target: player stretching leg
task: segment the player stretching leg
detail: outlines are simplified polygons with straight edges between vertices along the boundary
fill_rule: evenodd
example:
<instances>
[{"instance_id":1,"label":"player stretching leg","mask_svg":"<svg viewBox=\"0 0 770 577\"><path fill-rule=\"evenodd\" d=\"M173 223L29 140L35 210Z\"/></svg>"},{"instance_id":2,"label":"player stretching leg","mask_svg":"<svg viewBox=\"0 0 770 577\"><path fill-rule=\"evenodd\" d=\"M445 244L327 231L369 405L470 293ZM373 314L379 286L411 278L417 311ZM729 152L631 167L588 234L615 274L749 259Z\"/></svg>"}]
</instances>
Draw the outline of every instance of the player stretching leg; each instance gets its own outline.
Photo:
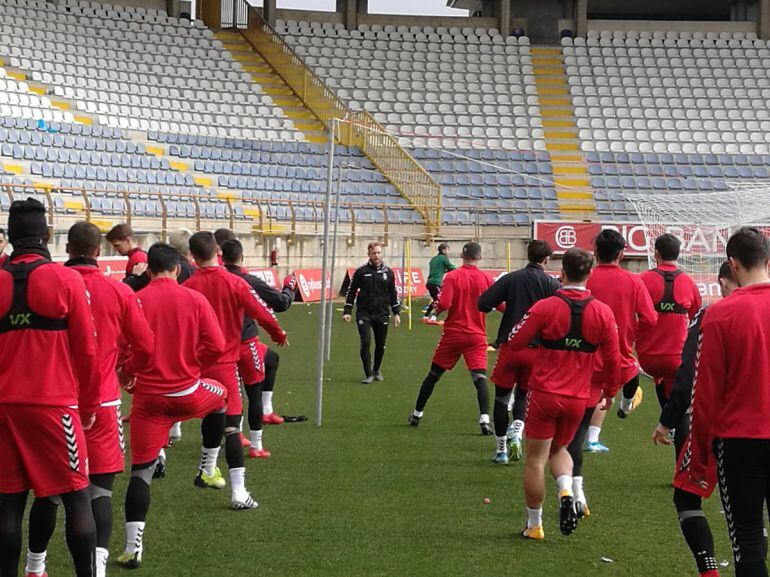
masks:
<instances>
[{"instance_id":1,"label":"player stretching leg","mask_svg":"<svg viewBox=\"0 0 770 577\"><path fill-rule=\"evenodd\" d=\"M492 461L503 464L508 463L509 458L518 462L522 456L521 446L529 378L538 342L534 341L525 350L513 351L506 341L512 329L535 302L553 295L558 289L561 283L544 272L553 252L545 241L533 240L527 246L528 262L525 268L504 275L482 294L478 301L479 310L487 314L504 302L505 308L500 324L495 344L499 351L491 378L495 386L495 397L493 416L497 447ZM515 412L512 428L509 432L509 416L511 401Z\"/></svg>"},{"instance_id":2,"label":"player stretching leg","mask_svg":"<svg viewBox=\"0 0 770 577\"><path fill-rule=\"evenodd\" d=\"M272 454L264 448L262 442L263 416L263 403L264 387L269 387L271 397L279 364L279 356L259 340L257 324L246 315L242 331L239 358L237 365L248 399L248 418L250 433L250 458L267 458ZM223 264L228 271L244 279L262 300L276 312L280 313L288 310L295 298L296 279L293 274L286 277L281 292L275 289L257 277L247 273L242 269L243 257L243 246L238 240L227 240L221 246ZM272 425L284 421L280 416L274 415L271 408Z\"/></svg>"},{"instance_id":3,"label":"player stretching leg","mask_svg":"<svg viewBox=\"0 0 770 577\"><path fill-rule=\"evenodd\" d=\"M219 382L228 390L227 415L225 433L225 454L228 465L231 488L231 507L236 510L258 508L257 504L245 487L245 465L240 433L243 409L237 367L240 352L244 315L251 317L270 334L272 340L282 346L287 344L286 334L281 328L272 312L245 280L234 275L218 264L219 248L213 234L199 231L190 238L191 252L199 268L183 286L197 291L204 295L214 309L226 341L226 350L217 361L204 365L202 376ZM200 471L194 482L201 488L211 485ZM202 465L206 456L204 451L201 458Z\"/></svg>"},{"instance_id":4,"label":"player stretching leg","mask_svg":"<svg viewBox=\"0 0 770 577\"><path fill-rule=\"evenodd\" d=\"M677 473L674 480L674 502L679 518L682 533L692 553L701 577L718 577L718 572L711 529L702 508L702 498L710 496L711 491L704 491L702 486L692 486L687 483L688 471L682 450L690 429L690 421L688 411L690 407L695 373L696 356L700 337L703 317L708 307L703 307L693 320L689 328L682 355L682 363L677 373L674 387L667 403L661 413L659 423L653 434L653 443L671 445L670 433L675 430L674 444L677 463ZM719 269L718 280L722 296L726 298L738 287L732 275L729 262L725 262ZM713 491L716 475L714 461L710 458L709 475L712 482L708 485Z\"/></svg>"},{"instance_id":5,"label":"player stretching leg","mask_svg":"<svg viewBox=\"0 0 770 577\"><path fill-rule=\"evenodd\" d=\"M445 243L441 243L438 247L438 254L431 259L429 263L429 275L426 283L426 287L432 300L425 312L422 322L429 324L440 324L434 311L436 306L445 274L451 270L455 270L456 266L450 261L447 255L450 247Z\"/></svg>"},{"instance_id":6,"label":"player stretching leg","mask_svg":"<svg viewBox=\"0 0 770 577\"><path fill-rule=\"evenodd\" d=\"M129 569L138 568L142 563L145 523L150 504L150 487L157 458L167 439L169 429L174 422L200 418L204 459L202 473L208 479L224 481L216 468L216 459L219 452L225 424L224 410L227 392L219 383L202 378L202 365L220 357L225 349L225 341L213 309L203 296L178 284L176 279L179 271L179 252L169 245L157 242L148 252L148 265L152 281L141 293L142 309L155 336L156 350L149 368L143 368L133 350L122 368L122 379L133 396L130 433L131 475L125 499L125 524L126 542L124 552L117 559L118 564Z\"/></svg>"},{"instance_id":7,"label":"player stretching leg","mask_svg":"<svg viewBox=\"0 0 770 577\"><path fill-rule=\"evenodd\" d=\"M0 274L0 460L3 470L0 480L0 577L17 577L21 550L23 516L30 488L40 498L59 497L65 508L67 541L77 577L91 577L94 573L96 534L89 495L88 456L84 432L93 426L99 406L101 386L94 325L83 278L76 271L52 263L47 247L49 233L44 207L39 201L31 199L12 202L9 213L8 237L14 249ZM37 557L42 569L36 575L44 573L44 558Z\"/></svg>"},{"instance_id":8,"label":"player stretching leg","mask_svg":"<svg viewBox=\"0 0 770 577\"><path fill-rule=\"evenodd\" d=\"M433 357L430 371L422 383L414 411L408 418L410 425L417 426L422 418L424 409L438 381L445 371L451 370L462 355L470 373L473 384L476 389L480 416L479 423L482 435L492 435L492 430L489 420L489 401L486 374L487 352L485 315L478 310L478 299L492 284L492 278L477 268L481 257L481 248L476 242L469 242L463 248L462 254L463 266L447 274L436 308L437 313L448 311L440 340Z\"/></svg>"},{"instance_id":9,"label":"player stretching leg","mask_svg":"<svg viewBox=\"0 0 770 577\"><path fill-rule=\"evenodd\" d=\"M770 358L767 353L770 340L770 281L767 268L770 257L770 243L759 229L744 226L728 239L726 251L733 275L739 287L730 297L710 306L703 317L697 358L692 406L691 438L686 446L683 462L689 465L686 475L691 486L712 490L710 454L715 456L718 483L734 555L736 577L764 577L768 575L766 562L767 542L764 533L765 504L770 500L770 412Z\"/></svg>"},{"instance_id":10,"label":"player stretching leg","mask_svg":"<svg viewBox=\"0 0 770 577\"><path fill-rule=\"evenodd\" d=\"M120 388L116 372L119 339L132 348L138 364L144 367L149 364L154 350L154 336L131 289L126 285L103 275L96 260L100 253L101 233L95 225L85 222L77 222L68 232L67 250L70 259L64 264L82 276L90 297L91 309L98 338L97 346L101 387L101 405L97 412L94 426L84 433L88 450L91 506L96 527L96 577L105 576L109 553L108 549L112 530L112 490L116 474L121 473L124 465L122 425L120 411ZM30 537L26 569L27 575L40 575L45 573L46 549L55 528L58 504L53 499L37 498L30 511L29 531Z\"/></svg>"},{"instance_id":11,"label":"player stretching leg","mask_svg":"<svg viewBox=\"0 0 770 577\"><path fill-rule=\"evenodd\" d=\"M557 484L560 503L560 531L567 536L577 528L578 516L574 505L573 482L573 461L567 449L576 432L585 412L586 401L590 394L592 376L597 357L601 357L604 376L603 382L604 408L608 408L619 386L620 359L617 329L611 308L592 296L585 285L591 272L593 257L582 249L569 249L562 258L564 285L554 296L536 302L511 333L509 344L515 351L527 348L534 338L540 339L529 383L531 391L528 409L524 485L528 519L521 536L532 539L544 539L542 508L545 497L544 467L549 463Z\"/></svg>"},{"instance_id":12,"label":"player stretching leg","mask_svg":"<svg viewBox=\"0 0 770 577\"><path fill-rule=\"evenodd\" d=\"M640 330L637 345L637 350L641 367L655 379L656 391L661 407L665 405L673 387L674 379L680 364L682 351L686 337L689 322L701 307L702 301L698 288L692 279L676 267L682 242L671 234L663 234L655 240L655 256L657 267L649 271L644 272L641 276L659 316L657 325L653 329ZM635 392L633 385L624 388L623 399L617 416L624 417L628 414L629 403Z\"/></svg>"}]
</instances>

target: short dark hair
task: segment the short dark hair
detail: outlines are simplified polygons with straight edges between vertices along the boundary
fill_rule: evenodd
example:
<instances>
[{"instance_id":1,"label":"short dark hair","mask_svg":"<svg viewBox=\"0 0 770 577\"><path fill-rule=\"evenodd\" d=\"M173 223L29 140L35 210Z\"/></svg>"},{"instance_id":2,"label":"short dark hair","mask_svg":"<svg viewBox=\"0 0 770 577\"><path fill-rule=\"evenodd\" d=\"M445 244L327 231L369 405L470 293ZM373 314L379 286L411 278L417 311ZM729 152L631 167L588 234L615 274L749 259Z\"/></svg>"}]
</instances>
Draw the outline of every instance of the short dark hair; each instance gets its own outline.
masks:
<instances>
[{"instance_id":1,"label":"short dark hair","mask_svg":"<svg viewBox=\"0 0 770 577\"><path fill-rule=\"evenodd\" d=\"M548 242L541 240L531 240L527 246L527 250L528 262L536 264L542 264L548 257L552 256L553 252L551 247Z\"/></svg>"},{"instance_id":2,"label":"short dark hair","mask_svg":"<svg viewBox=\"0 0 770 577\"><path fill-rule=\"evenodd\" d=\"M593 255L584 249L576 248L572 248L565 253L562 259L562 266L566 277L565 281L578 282L584 282L589 276L594 264L594 259Z\"/></svg>"},{"instance_id":3,"label":"short dark hair","mask_svg":"<svg viewBox=\"0 0 770 577\"><path fill-rule=\"evenodd\" d=\"M725 279L735 283L736 282L732 273L732 270L729 261L726 261L722 263L718 272L718 279Z\"/></svg>"},{"instance_id":4,"label":"short dark hair","mask_svg":"<svg viewBox=\"0 0 770 577\"><path fill-rule=\"evenodd\" d=\"M656 238L654 247L664 261L674 261L678 259L681 248L681 241L675 236L669 233L665 233Z\"/></svg>"},{"instance_id":5,"label":"short dark hair","mask_svg":"<svg viewBox=\"0 0 770 577\"><path fill-rule=\"evenodd\" d=\"M604 229L599 233L595 239L595 250L598 261L604 263L610 263L615 261L626 246L625 240L621 234L615 230L611 229Z\"/></svg>"},{"instance_id":6,"label":"short dark hair","mask_svg":"<svg viewBox=\"0 0 770 577\"><path fill-rule=\"evenodd\" d=\"M151 273L157 274L165 272L173 272L179 264L181 256L178 250L172 246L166 243L159 242L152 245L149 249L147 254L148 262L148 268Z\"/></svg>"},{"instance_id":7,"label":"short dark hair","mask_svg":"<svg viewBox=\"0 0 770 577\"><path fill-rule=\"evenodd\" d=\"M225 228L218 228L213 234L216 241L217 245L221 247L226 241L231 240L235 240L236 236L232 230Z\"/></svg>"},{"instance_id":8,"label":"short dark hair","mask_svg":"<svg viewBox=\"0 0 770 577\"><path fill-rule=\"evenodd\" d=\"M75 254L79 256L93 256L101 246L102 236L98 227L91 223L84 221L79 221L69 228L67 241L70 254Z\"/></svg>"},{"instance_id":9,"label":"short dark hair","mask_svg":"<svg viewBox=\"0 0 770 577\"><path fill-rule=\"evenodd\" d=\"M741 265L747 269L752 269L762 266L766 266L770 256L770 246L767 238L758 228L752 227L742 227L729 238L726 248L727 257L736 259Z\"/></svg>"},{"instance_id":10,"label":"short dark hair","mask_svg":"<svg viewBox=\"0 0 770 577\"><path fill-rule=\"evenodd\" d=\"M442 252L441 251L449 248L448 244L444 242L443 242L438 245L438 252Z\"/></svg>"},{"instance_id":11,"label":"short dark hair","mask_svg":"<svg viewBox=\"0 0 770 577\"><path fill-rule=\"evenodd\" d=\"M189 243L191 253L194 258L201 260L209 260L213 259L217 251L217 244L215 236L210 232L197 232L191 236Z\"/></svg>"},{"instance_id":12,"label":"short dark hair","mask_svg":"<svg viewBox=\"0 0 770 577\"><path fill-rule=\"evenodd\" d=\"M222 257L223 262L227 264L234 264L240 261L243 256L243 247L241 242L237 240L227 240L221 245Z\"/></svg>"},{"instance_id":13,"label":"short dark hair","mask_svg":"<svg viewBox=\"0 0 770 577\"><path fill-rule=\"evenodd\" d=\"M462 257L472 260L480 260L482 255L481 247L478 243L474 242L468 242L463 246L462 253Z\"/></svg>"},{"instance_id":14,"label":"short dark hair","mask_svg":"<svg viewBox=\"0 0 770 577\"><path fill-rule=\"evenodd\" d=\"M7 237L7 234L4 228L0 228L0 235Z\"/></svg>"},{"instance_id":15,"label":"short dark hair","mask_svg":"<svg viewBox=\"0 0 770 577\"><path fill-rule=\"evenodd\" d=\"M106 235L107 242L120 241L133 237L134 235L133 231L130 225L126 223L122 223L114 226Z\"/></svg>"}]
</instances>

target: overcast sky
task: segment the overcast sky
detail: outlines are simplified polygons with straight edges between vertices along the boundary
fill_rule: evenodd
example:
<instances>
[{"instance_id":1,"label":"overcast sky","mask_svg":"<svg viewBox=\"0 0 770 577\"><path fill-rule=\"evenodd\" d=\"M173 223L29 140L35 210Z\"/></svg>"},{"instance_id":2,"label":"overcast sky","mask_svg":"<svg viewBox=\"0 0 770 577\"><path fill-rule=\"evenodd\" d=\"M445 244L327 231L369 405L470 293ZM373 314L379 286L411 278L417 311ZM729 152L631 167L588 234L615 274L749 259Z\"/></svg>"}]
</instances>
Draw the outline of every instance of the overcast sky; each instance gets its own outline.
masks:
<instances>
[{"instance_id":1,"label":"overcast sky","mask_svg":"<svg viewBox=\"0 0 770 577\"><path fill-rule=\"evenodd\" d=\"M409 14L455 16L467 16L467 11L448 8L446 6L446 0L369 0L369 12L380 14ZM337 0L277 0L278 8L334 11ZM262 0L250 0L251 5L262 6Z\"/></svg>"}]
</instances>

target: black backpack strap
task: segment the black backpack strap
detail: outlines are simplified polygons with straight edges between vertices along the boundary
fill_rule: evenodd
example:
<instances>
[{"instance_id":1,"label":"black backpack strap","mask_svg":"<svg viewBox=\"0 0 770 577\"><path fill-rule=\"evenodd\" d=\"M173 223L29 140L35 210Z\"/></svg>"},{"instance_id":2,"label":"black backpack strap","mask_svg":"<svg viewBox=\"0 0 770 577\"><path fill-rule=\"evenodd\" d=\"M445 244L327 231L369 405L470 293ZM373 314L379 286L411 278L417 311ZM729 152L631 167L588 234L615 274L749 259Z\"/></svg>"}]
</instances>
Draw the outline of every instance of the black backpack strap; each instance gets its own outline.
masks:
<instances>
[{"instance_id":1,"label":"black backpack strap","mask_svg":"<svg viewBox=\"0 0 770 577\"><path fill-rule=\"evenodd\" d=\"M542 339L541 344L546 348L553 350L562 350L587 353L593 353L597 350L598 346L587 341L582 332L582 324L584 311L590 302L594 300L594 296L581 300L572 300L557 292L556 296L565 302L570 308L570 326L567 334L563 338L551 340L547 339Z\"/></svg>"},{"instance_id":2,"label":"black backpack strap","mask_svg":"<svg viewBox=\"0 0 770 577\"><path fill-rule=\"evenodd\" d=\"M663 271L657 268L652 270L660 275L664 281L664 292L661 301L655 304L656 311L663 314L673 314L688 315L688 310L674 300L674 284L675 280L683 271L679 270L671 271Z\"/></svg>"},{"instance_id":3,"label":"black backpack strap","mask_svg":"<svg viewBox=\"0 0 770 577\"><path fill-rule=\"evenodd\" d=\"M67 330L68 326L67 319L57 319L41 316L30 309L27 298L28 277L37 267L53 263L49 260L41 259L30 263L21 263L7 264L4 269L13 276L13 293L11 306L6 314L0 318L0 334L20 330L33 330L54 331Z\"/></svg>"}]
</instances>

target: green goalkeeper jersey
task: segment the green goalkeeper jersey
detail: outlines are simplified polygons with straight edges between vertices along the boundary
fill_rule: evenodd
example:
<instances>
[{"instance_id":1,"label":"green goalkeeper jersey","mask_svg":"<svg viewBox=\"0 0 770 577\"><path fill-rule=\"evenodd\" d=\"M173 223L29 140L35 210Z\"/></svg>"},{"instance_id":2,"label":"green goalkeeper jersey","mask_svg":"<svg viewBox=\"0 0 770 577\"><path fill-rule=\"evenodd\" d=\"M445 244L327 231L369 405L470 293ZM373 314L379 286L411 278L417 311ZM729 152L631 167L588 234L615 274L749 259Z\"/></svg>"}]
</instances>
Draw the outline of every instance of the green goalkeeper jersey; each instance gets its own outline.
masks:
<instances>
[{"instance_id":1,"label":"green goalkeeper jersey","mask_svg":"<svg viewBox=\"0 0 770 577\"><path fill-rule=\"evenodd\" d=\"M429 275L427 281L427 283L439 286L443 284L444 275L449 271L454 270L456 267L445 254L439 253L430 260L429 265Z\"/></svg>"}]
</instances>

